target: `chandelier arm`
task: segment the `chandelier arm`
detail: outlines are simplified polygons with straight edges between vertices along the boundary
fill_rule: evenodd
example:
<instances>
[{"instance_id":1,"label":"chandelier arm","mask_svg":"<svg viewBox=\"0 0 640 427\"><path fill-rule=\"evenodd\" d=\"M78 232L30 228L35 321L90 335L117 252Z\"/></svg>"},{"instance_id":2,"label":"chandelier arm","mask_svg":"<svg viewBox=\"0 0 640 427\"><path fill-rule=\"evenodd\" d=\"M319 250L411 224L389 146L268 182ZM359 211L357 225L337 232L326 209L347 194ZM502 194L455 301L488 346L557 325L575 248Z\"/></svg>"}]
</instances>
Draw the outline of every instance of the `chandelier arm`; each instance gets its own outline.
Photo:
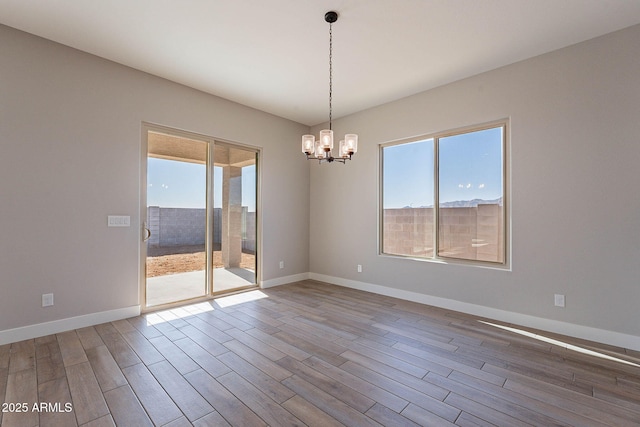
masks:
<instances>
[{"instance_id":1,"label":"chandelier arm","mask_svg":"<svg viewBox=\"0 0 640 427\"><path fill-rule=\"evenodd\" d=\"M306 154L306 159L309 160L318 160L319 165L323 162L327 162L329 163L333 162L337 162L345 164L347 160L352 160L352 155L348 155L350 156L345 158L343 157L326 157L320 158Z\"/></svg>"}]
</instances>

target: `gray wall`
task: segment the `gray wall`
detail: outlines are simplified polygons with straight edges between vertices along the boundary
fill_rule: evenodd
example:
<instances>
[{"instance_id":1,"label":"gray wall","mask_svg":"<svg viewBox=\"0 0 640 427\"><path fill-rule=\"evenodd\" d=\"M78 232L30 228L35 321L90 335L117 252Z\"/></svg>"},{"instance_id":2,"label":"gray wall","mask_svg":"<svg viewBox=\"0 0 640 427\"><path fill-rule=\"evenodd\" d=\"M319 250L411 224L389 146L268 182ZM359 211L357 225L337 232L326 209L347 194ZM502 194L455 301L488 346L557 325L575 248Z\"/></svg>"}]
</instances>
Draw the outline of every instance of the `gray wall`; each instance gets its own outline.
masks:
<instances>
[{"instance_id":1,"label":"gray wall","mask_svg":"<svg viewBox=\"0 0 640 427\"><path fill-rule=\"evenodd\" d=\"M637 188L640 183L640 25L393 102L333 122L336 134L359 133L359 152L346 167L311 164L310 271L315 274L414 293L640 337L640 199ZM510 117L510 163L511 271L400 259L378 255L379 143L492 121ZM554 293L566 294L566 309L553 307ZM357 273L356 265L363 265L363 273Z\"/></svg>"},{"instance_id":2,"label":"gray wall","mask_svg":"<svg viewBox=\"0 0 640 427\"><path fill-rule=\"evenodd\" d=\"M309 168L299 152L299 137L309 131L307 127L122 66L4 26L0 26L0 260L0 331L67 318L139 305L139 256L141 229L140 171L143 159L141 151L142 122L151 122L262 148L263 174L261 182L263 236L262 281L308 272ZM131 228L107 228L107 217L111 215L131 215ZM41 294L50 292L55 294L55 306L41 308ZM278 261L285 259L285 270L278 269Z\"/></svg>"}]
</instances>

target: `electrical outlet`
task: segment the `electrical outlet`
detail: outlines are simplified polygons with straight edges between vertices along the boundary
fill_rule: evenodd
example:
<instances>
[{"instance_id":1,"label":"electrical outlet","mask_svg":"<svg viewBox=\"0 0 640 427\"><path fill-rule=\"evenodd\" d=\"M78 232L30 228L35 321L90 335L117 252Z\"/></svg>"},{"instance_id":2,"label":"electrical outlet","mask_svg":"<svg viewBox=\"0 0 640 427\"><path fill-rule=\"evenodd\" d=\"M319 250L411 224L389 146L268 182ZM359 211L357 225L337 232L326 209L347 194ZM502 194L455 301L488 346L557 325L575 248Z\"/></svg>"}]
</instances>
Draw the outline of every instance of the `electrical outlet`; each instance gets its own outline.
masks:
<instances>
[{"instance_id":1,"label":"electrical outlet","mask_svg":"<svg viewBox=\"0 0 640 427\"><path fill-rule=\"evenodd\" d=\"M556 307L565 307L565 295L561 294L555 294L554 297L554 303Z\"/></svg>"},{"instance_id":2,"label":"electrical outlet","mask_svg":"<svg viewBox=\"0 0 640 427\"><path fill-rule=\"evenodd\" d=\"M42 297L42 307L54 306L54 298L52 293L48 293L50 294L43 294Z\"/></svg>"},{"instance_id":3,"label":"electrical outlet","mask_svg":"<svg viewBox=\"0 0 640 427\"><path fill-rule=\"evenodd\" d=\"M284 269L284 261L280 261L279 263L279 267L280 269Z\"/></svg>"},{"instance_id":4,"label":"electrical outlet","mask_svg":"<svg viewBox=\"0 0 640 427\"><path fill-rule=\"evenodd\" d=\"M362 265L358 264L357 267L357 271L358 273L362 273Z\"/></svg>"}]
</instances>

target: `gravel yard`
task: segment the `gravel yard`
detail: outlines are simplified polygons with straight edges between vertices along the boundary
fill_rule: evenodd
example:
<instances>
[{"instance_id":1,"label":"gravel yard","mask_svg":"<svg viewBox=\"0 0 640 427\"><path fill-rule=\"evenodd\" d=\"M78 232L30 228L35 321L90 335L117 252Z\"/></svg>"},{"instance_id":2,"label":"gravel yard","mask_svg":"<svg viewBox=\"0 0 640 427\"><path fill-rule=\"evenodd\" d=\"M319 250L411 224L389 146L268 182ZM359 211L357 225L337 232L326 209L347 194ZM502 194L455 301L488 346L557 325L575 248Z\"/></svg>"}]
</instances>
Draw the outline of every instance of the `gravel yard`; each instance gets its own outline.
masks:
<instances>
[{"instance_id":1,"label":"gravel yard","mask_svg":"<svg viewBox=\"0 0 640 427\"><path fill-rule=\"evenodd\" d=\"M148 255L146 264L147 268L147 277L153 277L185 272L196 271L205 269L205 256L204 245L198 245L196 246L152 247L148 248ZM240 267L252 270L255 270L255 255L252 254L242 253ZM213 268L219 268L223 267L222 260L222 253L219 248L214 248L213 257Z\"/></svg>"}]
</instances>

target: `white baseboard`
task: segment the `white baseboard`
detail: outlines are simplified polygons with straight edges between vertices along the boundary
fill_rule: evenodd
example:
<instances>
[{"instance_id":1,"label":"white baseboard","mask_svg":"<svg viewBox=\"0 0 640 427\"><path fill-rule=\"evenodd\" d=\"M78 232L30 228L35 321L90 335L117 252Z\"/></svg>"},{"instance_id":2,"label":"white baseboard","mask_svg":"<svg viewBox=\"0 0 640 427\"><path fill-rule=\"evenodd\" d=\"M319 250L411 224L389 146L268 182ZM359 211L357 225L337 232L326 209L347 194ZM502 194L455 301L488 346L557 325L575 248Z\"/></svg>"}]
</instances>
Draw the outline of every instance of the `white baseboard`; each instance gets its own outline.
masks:
<instances>
[{"instance_id":1,"label":"white baseboard","mask_svg":"<svg viewBox=\"0 0 640 427\"><path fill-rule=\"evenodd\" d=\"M309 273L309 279L315 280L392 297L470 314L522 326L533 328L628 349L640 351L640 336L637 336L554 320L542 318L454 300L362 282L325 275L314 273Z\"/></svg>"},{"instance_id":2,"label":"white baseboard","mask_svg":"<svg viewBox=\"0 0 640 427\"><path fill-rule=\"evenodd\" d=\"M261 288L267 288L295 282L310 279L405 300L416 302L514 324L556 333L638 351L640 351L640 337L632 335L538 317L472 304L449 299L352 280L314 273L303 273L262 281ZM138 316L141 311L141 306L138 305L119 309L90 314L1 331L0 332L0 345L16 342L117 320Z\"/></svg>"},{"instance_id":3,"label":"white baseboard","mask_svg":"<svg viewBox=\"0 0 640 427\"><path fill-rule=\"evenodd\" d=\"M141 307L138 305L129 307L68 318L32 325L1 331L0 332L0 345L31 339L62 332L117 320L138 316L141 311Z\"/></svg>"},{"instance_id":4,"label":"white baseboard","mask_svg":"<svg viewBox=\"0 0 640 427\"><path fill-rule=\"evenodd\" d=\"M309 273L301 273L299 274L281 277L260 282L260 288L268 288L281 285L309 279Z\"/></svg>"}]
</instances>

